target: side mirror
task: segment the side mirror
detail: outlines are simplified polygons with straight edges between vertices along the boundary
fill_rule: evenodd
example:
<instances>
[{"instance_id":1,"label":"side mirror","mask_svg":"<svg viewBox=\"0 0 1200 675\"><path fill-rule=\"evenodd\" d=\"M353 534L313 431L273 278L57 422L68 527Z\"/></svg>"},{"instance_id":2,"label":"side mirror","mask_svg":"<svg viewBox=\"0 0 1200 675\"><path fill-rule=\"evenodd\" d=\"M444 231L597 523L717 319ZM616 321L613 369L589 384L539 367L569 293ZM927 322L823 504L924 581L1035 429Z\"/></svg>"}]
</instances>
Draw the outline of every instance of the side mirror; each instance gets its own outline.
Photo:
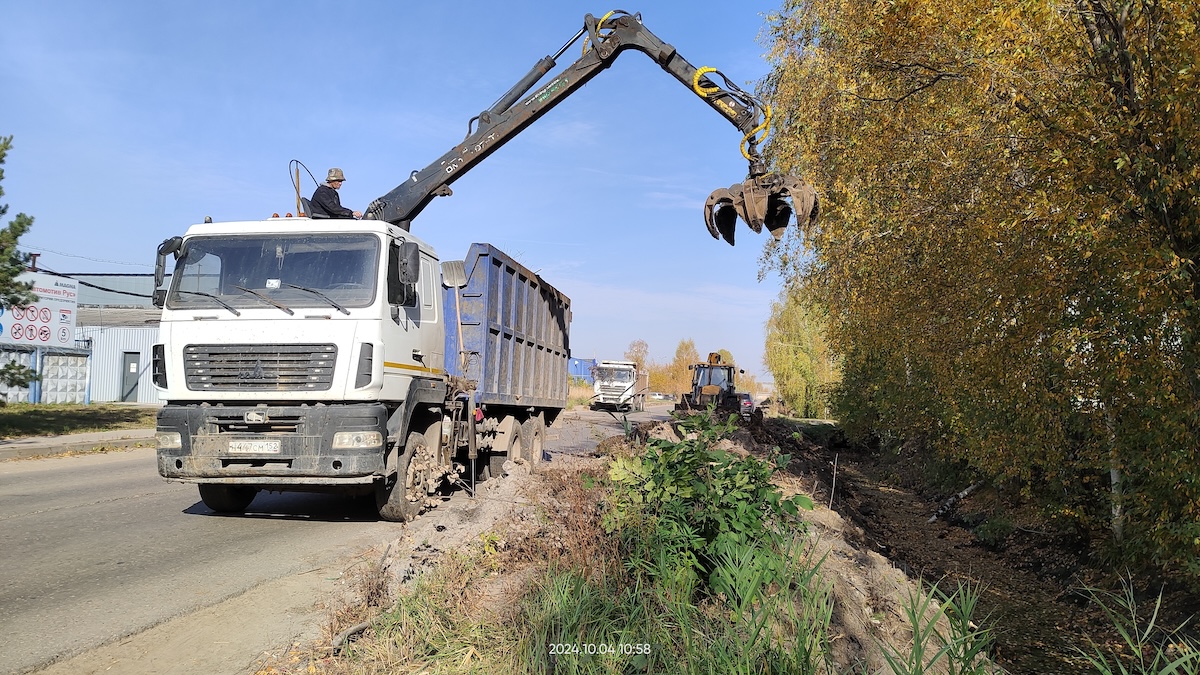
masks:
<instances>
[{"instance_id":1,"label":"side mirror","mask_svg":"<svg viewBox=\"0 0 1200 675\"><path fill-rule=\"evenodd\" d=\"M153 292L152 302L155 307L161 308L165 305L165 301L167 294L167 289L156 288Z\"/></svg>"},{"instance_id":2,"label":"side mirror","mask_svg":"<svg viewBox=\"0 0 1200 675\"><path fill-rule=\"evenodd\" d=\"M397 271L400 283L411 284L415 284L419 279L419 246L414 242L404 242L399 246L398 267Z\"/></svg>"},{"instance_id":3,"label":"side mirror","mask_svg":"<svg viewBox=\"0 0 1200 675\"><path fill-rule=\"evenodd\" d=\"M174 236L163 241L158 247L155 266L155 289L161 286L165 277L165 257L169 254L173 254L176 260L181 256L183 248L183 238L179 236Z\"/></svg>"},{"instance_id":4,"label":"side mirror","mask_svg":"<svg viewBox=\"0 0 1200 675\"><path fill-rule=\"evenodd\" d=\"M419 279L420 262L418 245L413 242L404 242L398 244L393 242L389 248L389 259L387 273L387 291L388 303L392 305L415 306L416 300L416 284Z\"/></svg>"}]
</instances>

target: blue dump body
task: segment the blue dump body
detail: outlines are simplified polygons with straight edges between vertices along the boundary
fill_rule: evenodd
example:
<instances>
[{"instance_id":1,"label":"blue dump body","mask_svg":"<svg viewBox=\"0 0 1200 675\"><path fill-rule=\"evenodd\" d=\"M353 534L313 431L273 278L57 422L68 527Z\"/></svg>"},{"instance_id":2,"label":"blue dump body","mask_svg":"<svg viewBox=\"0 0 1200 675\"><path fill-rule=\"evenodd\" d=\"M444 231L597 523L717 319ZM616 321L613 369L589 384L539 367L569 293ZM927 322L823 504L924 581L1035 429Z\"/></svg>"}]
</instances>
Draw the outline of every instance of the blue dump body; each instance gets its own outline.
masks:
<instances>
[{"instance_id":1,"label":"blue dump body","mask_svg":"<svg viewBox=\"0 0 1200 675\"><path fill-rule=\"evenodd\" d=\"M448 373L478 381L476 404L560 409L565 408L568 395L569 327L571 319L570 299L512 258L490 244L471 244L464 262L467 284L457 291L459 304L456 310L456 289L445 289L444 315L447 319L445 360ZM461 314L462 342L469 354L465 372L460 359L459 337L455 322Z\"/></svg>"}]
</instances>

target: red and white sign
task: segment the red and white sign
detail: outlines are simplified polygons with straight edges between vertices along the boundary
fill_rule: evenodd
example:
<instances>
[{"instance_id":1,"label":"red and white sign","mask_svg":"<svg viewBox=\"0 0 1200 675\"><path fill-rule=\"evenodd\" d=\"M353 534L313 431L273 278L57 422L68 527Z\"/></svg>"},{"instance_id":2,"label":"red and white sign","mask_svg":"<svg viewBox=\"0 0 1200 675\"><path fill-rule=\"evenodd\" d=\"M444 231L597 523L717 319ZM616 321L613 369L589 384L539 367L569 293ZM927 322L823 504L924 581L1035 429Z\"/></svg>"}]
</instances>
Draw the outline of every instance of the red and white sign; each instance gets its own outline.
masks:
<instances>
[{"instance_id":1,"label":"red and white sign","mask_svg":"<svg viewBox=\"0 0 1200 675\"><path fill-rule=\"evenodd\" d=\"M39 346L74 347L74 332L77 313L77 281L44 273L28 272L19 276L18 281L33 282L33 291L37 298L36 302L26 307L11 307L6 311L0 307L0 343Z\"/></svg>"}]
</instances>

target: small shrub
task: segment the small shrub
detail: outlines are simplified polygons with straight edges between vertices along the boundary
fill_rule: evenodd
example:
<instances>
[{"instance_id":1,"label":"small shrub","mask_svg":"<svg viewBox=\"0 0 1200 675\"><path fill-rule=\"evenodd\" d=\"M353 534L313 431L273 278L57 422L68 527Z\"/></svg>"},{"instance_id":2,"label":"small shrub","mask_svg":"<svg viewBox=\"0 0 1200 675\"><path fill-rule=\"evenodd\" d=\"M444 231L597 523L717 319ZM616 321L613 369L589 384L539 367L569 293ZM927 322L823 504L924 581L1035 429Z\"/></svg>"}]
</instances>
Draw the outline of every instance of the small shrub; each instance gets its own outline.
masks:
<instances>
[{"instance_id":1,"label":"small shrub","mask_svg":"<svg viewBox=\"0 0 1200 675\"><path fill-rule=\"evenodd\" d=\"M1015 529L1014 524L1008 519L1002 516L993 515L972 529L972 533L981 544L992 550L1003 550L1007 545L1007 539Z\"/></svg>"},{"instance_id":2,"label":"small shrub","mask_svg":"<svg viewBox=\"0 0 1200 675\"><path fill-rule=\"evenodd\" d=\"M641 456L614 457L608 473L613 489L603 523L608 532L618 531L634 552L626 557L637 570L658 577L674 578L680 575L696 575L699 581L715 592L733 592L728 580L713 575L721 559L754 558L756 565L764 565L762 583L776 582L779 573L753 551L779 552L784 542L778 524L798 514L800 508L812 509L812 501L802 494L785 499L778 488L770 483L770 477L790 460L776 449L767 462L751 456L740 457L715 447L736 428L736 415L721 423L705 415L695 415L679 422L690 438L677 442L652 438ZM792 527L802 528L797 520Z\"/></svg>"}]
</instances>

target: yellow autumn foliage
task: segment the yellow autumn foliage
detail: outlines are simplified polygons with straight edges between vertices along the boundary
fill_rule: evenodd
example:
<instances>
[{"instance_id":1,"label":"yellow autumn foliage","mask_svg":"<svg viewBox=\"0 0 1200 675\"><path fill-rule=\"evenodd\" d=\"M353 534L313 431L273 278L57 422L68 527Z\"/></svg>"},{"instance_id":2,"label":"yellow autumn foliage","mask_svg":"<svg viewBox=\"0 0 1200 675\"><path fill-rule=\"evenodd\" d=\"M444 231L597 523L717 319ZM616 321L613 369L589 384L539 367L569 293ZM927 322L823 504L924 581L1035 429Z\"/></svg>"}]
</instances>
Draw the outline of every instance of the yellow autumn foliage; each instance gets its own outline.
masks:
<instances>
[{"instance_id":1,"label":"yellow autumn foliage","mask_svg":"<svg viewBox=\"0 0 1200 675\"><path fill-rule=\"evenodd\" d=\"M828 344L844 368L834 410L849 431L886 438L925 438L932 449L992 477L1015 482L1049 506L1124 534L1123 550L1139 560L1200 575L1200 343L1198 339L1200 228L1199 7L1196 1L926 0L787 0L770 25L772 72L761 89L774 107L777 123L767 150L777 169L804 176L821 192L820 222L767 248L763 260L826 314Z\"/></svg>"}]
</instances>

